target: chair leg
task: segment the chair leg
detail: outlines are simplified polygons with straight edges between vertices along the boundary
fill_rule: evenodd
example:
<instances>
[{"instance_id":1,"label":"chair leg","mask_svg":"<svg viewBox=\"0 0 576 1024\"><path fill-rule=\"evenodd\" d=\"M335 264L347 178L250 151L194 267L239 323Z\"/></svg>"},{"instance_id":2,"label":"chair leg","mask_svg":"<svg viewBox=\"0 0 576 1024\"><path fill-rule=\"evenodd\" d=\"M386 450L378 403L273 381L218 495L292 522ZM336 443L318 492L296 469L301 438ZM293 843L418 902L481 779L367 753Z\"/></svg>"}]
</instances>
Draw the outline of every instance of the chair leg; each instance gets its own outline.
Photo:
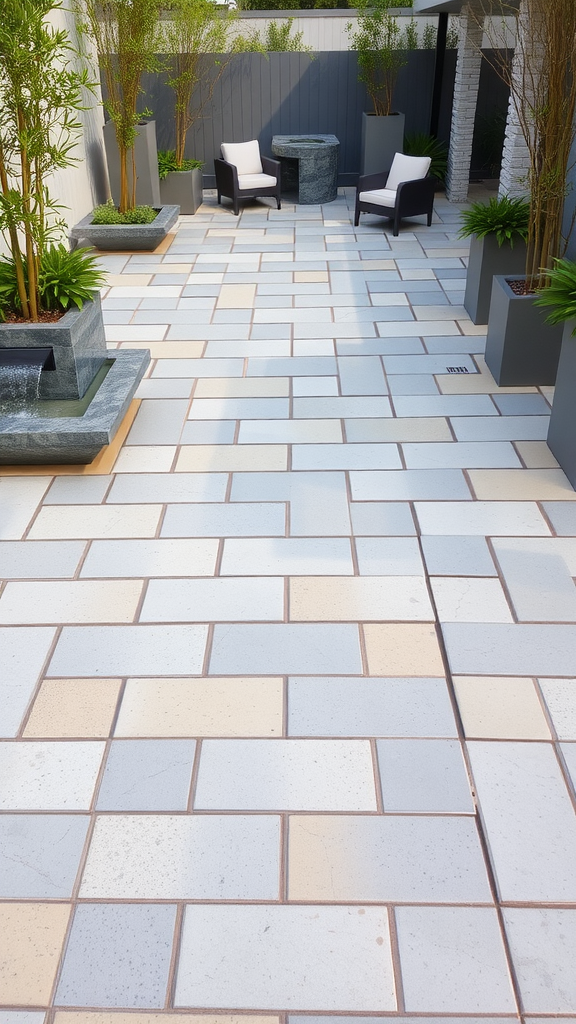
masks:
<instances>
[{"instance_id":1,"label":"chair leg","mask_svg":"<svg viewBox=\"0 0 576 1024\"><path fill-rule=\"evenodd\" d=\"M394 216L393 223L393 236L398 236L399 232L400 216L398 211L396 211Z\"/></svg>"},{"instance_id":2,"label":"chair leg","mask_svg":"<svg viewBox=\"0 0 576 1024\"><path fill-rule=\"evenodd\" d=\"M239 216L239 203L238 199L235 198L233 201L233 212L235 216Z\"/></svg>"},{"instance_id":3,"label":"chair leg","mask_svg":"<svg viewBox=\"0 0 576 1024\"><path fill-rule=\"evenodd\" d=\"M217 195L217 201L220 206L221 204L221 199L222 197L220 192L218 192Z\"/></svg>"},{"instance_id":4,"label":"chair leg","mask_svg":"<svg viewBox=\"0 0 576 1024\"><path fill-rule=\"evenodd\" d=\"M354 226L358 226L359 224L360 210L356 206L355 213L354 222Z\"/></svg>"},{"instance_id":5,"label":"chair leg","mask_svg":"<svg viewBox=\"0 0 576 1024\"><path fill-rule=\"evenodd\" d=\"M281 208L281 198L279 197L277 197L277 210L280 210Z\"/></svg>"},{"instance_id":6,"label":"chair leg","mask_svg":"<svg viewBox=\"0 0 576 1024\"><path fill-rule=\"evenodd\" d=\"M433 211L432 210L428 213L427 220L427 225L429 228L432 224L433 215Z\"/></svg>"}]
</instances>

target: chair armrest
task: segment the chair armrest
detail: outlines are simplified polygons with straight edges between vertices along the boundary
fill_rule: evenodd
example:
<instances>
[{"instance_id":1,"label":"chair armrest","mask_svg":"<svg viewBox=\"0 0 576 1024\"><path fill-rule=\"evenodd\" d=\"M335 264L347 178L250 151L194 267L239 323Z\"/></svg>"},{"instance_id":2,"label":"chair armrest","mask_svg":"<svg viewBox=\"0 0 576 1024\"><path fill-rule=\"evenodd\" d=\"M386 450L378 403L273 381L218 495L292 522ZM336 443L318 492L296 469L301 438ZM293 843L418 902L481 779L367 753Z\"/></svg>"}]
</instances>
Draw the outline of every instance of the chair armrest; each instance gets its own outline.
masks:
<instances>
[{"instance_id":1,"label":"chair armrest","mask_svg":"<svg viewBox=\"0 0 576 1024\"><path fill-rule=\"evenodd\" d=\"M358 180L357 188L358 192L367 191L375 189L385 188L389 173L388 171L384 171L368 175L361 175Z\"/></svg>"},{"instance_id":2,"label":"chair armrest","mask_svg":"<svg viewBox=\"0 0 576 1024\"><path fill-rule=\"evenodd\" d=\"M238 175L236 166L219 158L214 158L214 165L217 186L224 194L230 197L239 191Z\"/></svg>"},{"instance_id":3,"label":"chair armrest","mask_svg":"<svg viewBox=\"0 0 576 1024\"><path fill-rule=\"evenodd\" d=\"M425 201L429 199L433 200L435 192L435 186L436 182L434 177L428 176L426 178L412 180L400 183L397 190L397 201L402 199L407 200Z\"/></svg>"},{"instance_id":4,"label":"chair armrest","mask_svg":"<svg viewBox=\"0 0 576 1024\"><path fill-rule=\"evenodd\" d=\"M281 171L281 162L269 157L261 156L261 160L264 174L265 173L275 177L279 180Z\"/></svg>"}]
</instances>

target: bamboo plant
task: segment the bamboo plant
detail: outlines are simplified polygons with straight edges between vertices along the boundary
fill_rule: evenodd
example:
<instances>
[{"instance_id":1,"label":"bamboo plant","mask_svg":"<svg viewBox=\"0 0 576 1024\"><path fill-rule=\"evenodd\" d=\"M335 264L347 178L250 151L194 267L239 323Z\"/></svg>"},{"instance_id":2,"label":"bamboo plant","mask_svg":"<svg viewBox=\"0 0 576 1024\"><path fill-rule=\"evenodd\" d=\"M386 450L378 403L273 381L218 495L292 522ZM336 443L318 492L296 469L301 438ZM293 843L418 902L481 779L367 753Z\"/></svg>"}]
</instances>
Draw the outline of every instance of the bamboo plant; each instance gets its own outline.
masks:
<instances>
[{"instance_id":1,"label":"bamboo plant","mask_svg":"<svg viewBox=\"0 0 576 1024\"><path fill-rule=\"evenodd\" d=\"M408 62L403 43L401 31L396 18L390 14L390 9L397 6L397 0L357 0L357 28L348 22L347 27L351 48L357 51L359 71L358 78L365 86L373 104L375 114L379 116L388 115L392 112L393 93L400 69Z\"/></svg>"},{"instance_id":2,"label":"bamboo plant","mask_svg":"<svg viewBox=\"0 0 576 1024\"><path fill-rule=\"evenodd\" d=\"M576 3L572 0L522 0L518 17L517 50L516 59L512 66L496 57L498 71L510 87L512 108L529 151L529 167L525 186L530 205L527 242L526 288L529 292L547 287L555 260L564 254L567 241L562 232L563 218L571 150L576 136ZM501 0L499 13L504 16L517 13L510 4ZM483 0L483 15L488 13L487 0Z\"/></svg>"},{"instance_id":3,"label":"bamboo plant","mask_svg":"<svg viewBox=\"0 0 576 1024\"><path fill-rule=\"evenodd\" d=\"M74 62L76 55L65 30L55 28L46 19L62 7L61 0L4 0L0 20L0 228L9 249L9 257L0 260L0 313L5 310L37 323L46 310L65 309L71 297L78 305L92 295L99 282L99 277L84 250L70 254L63 245L53 244L64 228L60 205L50 196L48 185L51 173L76 163L72 151L83 128L77 116L83 105L83 90L91 87L86 69L79 71ZM75 273L84 281L78 292L78 277L72 282ZM47 285L48 276L57 290Z\"/></svg>"},{"instance_id":4,"label":"bamboo plant","mask_svg":"<svg viewBox=\"0 0 576 1024\"><path fill-rule=\"evenodd\" d=\"M136 174L134 148L138 125L142 118L151 115L149 110L138 110L139 97L143 91L142 78L145 73L162 71L163 66L159 57L161 36L159 31L160 15L163 5L161 0L73 0L80 30L88 35L94 44L106 91L105 108L114 124L120 159L120 191L119 212L123 214L136 208Z\"/></svg>"}]
</instances>

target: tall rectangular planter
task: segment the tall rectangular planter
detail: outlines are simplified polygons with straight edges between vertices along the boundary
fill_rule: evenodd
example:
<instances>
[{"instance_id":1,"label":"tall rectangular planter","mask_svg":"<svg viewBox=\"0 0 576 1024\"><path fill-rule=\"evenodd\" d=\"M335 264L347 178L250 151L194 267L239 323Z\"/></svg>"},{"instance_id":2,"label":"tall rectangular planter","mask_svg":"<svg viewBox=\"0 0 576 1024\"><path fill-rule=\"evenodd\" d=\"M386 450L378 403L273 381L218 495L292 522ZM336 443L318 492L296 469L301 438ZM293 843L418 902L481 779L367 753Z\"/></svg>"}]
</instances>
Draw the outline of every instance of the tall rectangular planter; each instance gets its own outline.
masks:
<instances>
[{"instance_id":1,"label":"tall rectangular planter","mask_svg":"<svg viewBox=\"0 0 576 1024\"><path fill-rule=\"evenodd\" d=\"M202 202L203 195L202 182L202 168L194 168L193 170L169 172L166 178L160 180L160 189L161 201L163 205L179 205L181 215L191 215L195 214Z\"/></svg>"},{"instance_id":2,"label":"tall rectangular planter","mask_svg":"<svg viewBox=\"0 0 576 1024\"><path fill-rule=\"evenodd\" d=\"M565 323L563 333L557 378L547 439L548 446L572 485L576 490L576 338L571 335L576 325L576 321L572 320Z\"/></svg>"},{"instance_id":3,"label":"tall rectangular planter","mask_svg":"<svg viewBox=\"0 0 576 1024\"><path fill-rule=\"evenodd\" d=\"M483 238L472 236L471 240L464 301L464 306L474 324L488 324L493 277L497 275L520 275L525 270L526 260L526 243L521 239L511 248L508 244L498 245L495 235L489 235Z\"/></svg>"},{"instance_id":4,"label":"tall rectangular planter","mask_svg":"<svg viewBox=\"0 0 576 1024\"><path fill-rule=\"evenodd\" d=\"M134 155L136 170L136 205L161 206L156 137L156 127L154 121L140 123L137 127L137 134L134 146ZM115 205L119 206L120 196L120 160L114 125L112 121L107 121L103 130L111 193ZM132 156L129 150L128 157L128 169L129 187L132 188Z\"/></svg>"},{"instance_id":5,"label":"tall rectangular planter","mask_svg":"<svg viewBox=\"0 0 576 1024\"><path fill-rule=\"evenodd\" d=\"M506 280L524 280L524 275L494 276L493 281L485 355L486 363L498 386L526 386L555 385L562 338L562 325L554 326L544 323L548 314L546 310L535 305L535 295L516 295L508 285Z\"/></svg>"},{"instance_id":6,"label":"tall rectangular planter","mask_svg":"<svg viewBox=\"0 0 576 1024\"><path fill-rule=\"evenodd\" d=\"M389 170L396 152L403 153L405 114L396 112L385 116L380 116L363 112L362 117L361 154L361 174L371 174Z\"/></svg>"}]
</instances>

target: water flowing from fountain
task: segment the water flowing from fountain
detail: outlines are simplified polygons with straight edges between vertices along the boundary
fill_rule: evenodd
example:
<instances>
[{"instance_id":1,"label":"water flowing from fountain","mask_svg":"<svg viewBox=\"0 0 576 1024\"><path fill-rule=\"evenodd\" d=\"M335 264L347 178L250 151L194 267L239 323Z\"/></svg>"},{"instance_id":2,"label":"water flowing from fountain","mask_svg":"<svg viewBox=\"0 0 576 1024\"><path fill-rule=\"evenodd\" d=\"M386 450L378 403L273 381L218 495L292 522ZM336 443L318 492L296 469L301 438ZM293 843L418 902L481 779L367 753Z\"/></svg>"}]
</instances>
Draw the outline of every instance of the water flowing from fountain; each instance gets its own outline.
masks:
<instances>
[{"instance_id":1,"label":"water flowing from fountain","mask_svg":"<svg viewBox=\"0 0 576 1024\"><path fill-rule=\"evenodd\" d=\"M0 365L0 414L17 414L21 412L30 415L33 405L39 398L40 380L43 367L43 360L35 362L12 363L7 365Z\"/></svg>"}]
</instances>

